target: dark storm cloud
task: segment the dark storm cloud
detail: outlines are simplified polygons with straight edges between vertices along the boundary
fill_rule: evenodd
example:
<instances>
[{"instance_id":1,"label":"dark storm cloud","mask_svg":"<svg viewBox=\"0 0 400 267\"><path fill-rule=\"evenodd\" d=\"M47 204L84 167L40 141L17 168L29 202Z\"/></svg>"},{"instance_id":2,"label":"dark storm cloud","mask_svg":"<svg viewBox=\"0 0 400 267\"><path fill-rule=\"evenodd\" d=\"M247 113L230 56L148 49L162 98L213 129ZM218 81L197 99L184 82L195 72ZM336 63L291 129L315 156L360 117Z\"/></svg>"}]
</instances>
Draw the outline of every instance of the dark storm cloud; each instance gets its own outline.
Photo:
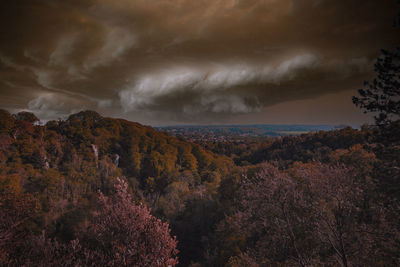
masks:
<instances>
[{"instance_id":1,"label":"dark storm cloud","mask_svg":"<svg viewBox=\"0 0 400 267\"><path fill-rule=\"evenodd\" d=\"M81 109L95 109L108 115L121 116L147 123L194 122L209 120L221 121L233 115L262 112L268 107L287 101L312 98L331 93L354 89L354 84L362 85L362 81L371 77L373 63L381 48L389 48L399 43L399 34L391 25L397 9L396 1L388 1L278 0L149 0L21 1L3 1L0 10L0 106L9 109L25 109L33 111L45 119L56 118Z\"/></svg>"}]
</instances>

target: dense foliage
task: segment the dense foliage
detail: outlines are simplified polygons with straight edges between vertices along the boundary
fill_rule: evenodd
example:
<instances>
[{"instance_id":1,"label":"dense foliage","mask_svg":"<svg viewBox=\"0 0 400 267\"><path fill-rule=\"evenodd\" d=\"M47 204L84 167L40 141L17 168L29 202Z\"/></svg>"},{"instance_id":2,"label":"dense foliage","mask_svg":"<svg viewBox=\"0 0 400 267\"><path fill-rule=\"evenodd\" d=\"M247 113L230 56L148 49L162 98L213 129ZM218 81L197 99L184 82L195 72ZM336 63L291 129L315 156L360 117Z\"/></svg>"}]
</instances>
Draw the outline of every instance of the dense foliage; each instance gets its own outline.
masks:
<instances>
[{"instance_id":1,"label":"dense foliage","mask_svg":"<svg viewBox=\"0 0 400 267\"><path fill-rule=\"evenodd\" d=\"M72 115L65 121L50 121L41 126L34 115L26 112L14 115L0 109L0 260L2 265L53 266L101 265L110 266L165 266L177 264L181 266L395 266L400 265L399 203L400 135L394 134L400 122L390 122L391 130L365 126L360 130L349 128L333 131L270 139L253 139L249 142L200 142L196 144L158 132L149 127L119 119L105 118L94 112L87 111Z\"/></svg>"},{"instance_id":2,"label":"dense foliage","mask_svg":"<svg viewBox=\"0 0 400 267\"><path fill-rule=\"evenodd\" d=\"M46 230L46 236L59 242L68 242L77 238L84 238L87 232L89 221L94 219L89 211L95 211L99 190L106 197L114 192L116 177L125 176L135 202L151 207L155 215L171 222L179 221L178 213L186 211L186 206L195 207L202 204L203 198L208 200L209 196L215 194L222 176L227 173L232 163L230 159L204 150L201 146L186 142L156 131L149 127L123 120L104 118L91 110L72 115L66 121L50 121L44 126L36 125L35 115L24 112L13 116L3 109L0 113L1 132L0 137L0 178L2 201L1 212L13 211L19 214L27 214L24 207L28 205L28 199L33 198L37 206L37 211L31 216L21 218L15 215L14 221L2 223L1 243L8 241L9 232L18 226L21 233L40 236L42 230ZM135 210L146 216L147 209L143 205L143 209ZM174 234L184 232L178 227L173 227ZM7 208L11 200L20 204ZM198 246L189 242L185 247ZM22 222L25 228L20 230Z\"/></svg>"},{"instance_id":3,"label":"dense foliage","mask_svg":"<svg viewBox=\"0 0 400 267\"><path fill-rule=\"evenodd\" d=\"M385 255L391 254L386 249L391 249L393 244L399 241L399 231L388 222L383 206L369 198L371 183L352 169L339 165L334 167L318 163L300 164L284 172L280 171L275 166L265 165L254 177L243 179L237 205L238 211L226 218L221 231L229 230L243 237L246 243L245 253L233 258L244 266L247 261L252 261L255 266L275 266L280 265L291 266L394 266L399 262Z\"/></svg>"},{"instance_id":4,"label":"dense foliage","mask_svg":"<svg viewBox=\"0 0 400 267\"><path fill-rule=\"evenodd\" d=\"M88 226L86 235L80 240L78 238L62 244L55 239L47 238L44 231L39 236L29 235L22 240L13 231L17 225L12 223L9 231L2 229L2 233L9 233L2 237L3 243L1 244L2 262L14 266L125 266L175 266L178 262L176 256L177 252L176 247L177 243L176 239L171 237L168 224L164 223L152 216L147 208L142 205L136 205L127 191L127 183L123 180L118 178L115 187L115 191L109 198L99 193L96 210L95 210ZM23 222L22 217L28 220L27 214L18 214L14 212L23 209L28 212L25 205L20 202L7 203L10 200L1 202L12 208L5 215L9 221Z\"/></svg>"}]
</instances>

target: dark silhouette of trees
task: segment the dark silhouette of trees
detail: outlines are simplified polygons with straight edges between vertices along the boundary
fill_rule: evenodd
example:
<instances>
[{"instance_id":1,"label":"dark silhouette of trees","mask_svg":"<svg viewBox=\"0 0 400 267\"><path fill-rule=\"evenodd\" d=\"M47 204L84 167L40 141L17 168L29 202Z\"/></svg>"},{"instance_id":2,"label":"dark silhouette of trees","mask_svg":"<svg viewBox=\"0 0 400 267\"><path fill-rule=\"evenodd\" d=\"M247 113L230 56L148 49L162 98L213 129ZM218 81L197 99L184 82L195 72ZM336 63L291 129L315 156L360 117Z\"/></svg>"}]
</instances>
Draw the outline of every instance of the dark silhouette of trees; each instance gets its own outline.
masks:
<instances>
[{"instance_id":1,"label":"dark silhouette of trees","mask_svg":"<svg viewBox=\"0 0 400 267\"><path fill-rule=\"evenodd\" d=\"M374 128L374 146L373 150L379 162L374 166L373 178L377 186L376 199L384 203L385 207L390 211L387 217L391 224L397 225L400 220L400 206L399 202L400 196L400 114L400 47L397 47L394 51L382 50L382 54L377 60L375 66L376 78L371 82L365 82L365 88L358 91L360 96L352 98L355 105L363 109L366 112L376 112L375 120L377 127ZM393 22L395 27L400 27L400 11ZM392 238L397 241L397 245L400 237L397 236ZM399 245L391 246L392 248L396 247L395 251L398 251Z\"/></svg>"},{"instance_id":2,"label":"dark silhouette of trees","mask_svg":"<svg viewBox=\"0 0 400 267\"><path fill-rule=\"evenodd\" d=\"M364 83L365 88L358 90L360 96L353 96L352 100L355 105L365 110L364 113L371 112L378 113L374 116L377 127L378 126L384 129L390 126L389 133L393 132L393 127L392 123L398 121L394 127L398 131L393 134L399 134L400 104L400 47L397 47L393 52L385 49L381 50L382 54L377 60L374 66L374 69L377 75L372 82L366 81ZM394 27L400 27L400 13L399 11L393 22Z\"/></svg>"},{"instance_id":3,"label":"dark silhouette of trees","mask_svg":"<svg viewBox=\"0 0 400 267\"><path fill-rule=\"evenodd\" d=\"M377 77L371 82L366 81L364 85L365 89L358 89L359 96L353 96L353 103L364 110L364 112L376 112L375 120L377 125L384 126L390 123L390 122L398 120L400 115L400 48L398 48L394 51L382 50L382 56L378 57L377 61L375 64L375 72L377 73Z\"/></svg>"}]
</instances>

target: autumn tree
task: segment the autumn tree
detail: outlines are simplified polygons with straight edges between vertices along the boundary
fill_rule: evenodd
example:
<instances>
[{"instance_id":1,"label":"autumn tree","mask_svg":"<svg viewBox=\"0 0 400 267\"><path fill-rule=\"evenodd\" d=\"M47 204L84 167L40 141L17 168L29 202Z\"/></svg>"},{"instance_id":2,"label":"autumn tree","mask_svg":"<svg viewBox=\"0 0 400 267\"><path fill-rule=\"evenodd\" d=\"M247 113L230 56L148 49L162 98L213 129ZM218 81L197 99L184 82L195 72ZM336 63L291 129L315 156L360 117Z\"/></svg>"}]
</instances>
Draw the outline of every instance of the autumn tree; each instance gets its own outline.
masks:
<instances>
[{"instance_id":1,"label":"autumn tree","mask_svg":"<svg viewBox=\"0 0 400 267\"><path fill-rule=\"evenodd\" d=\"M26 239L18 249L18 255L14 255L13 259L7 263L10 266L23 266L27 267L46 266L52 266L56 267L61 266L65 267L88 266L94 266L92 261L94 255L91 253L81 245L78 239L73 240L67 243L56 241L58 240L47 237L44 230L39 236L31 236Z\"/></svg>"},{"instance_id":2,"label":"autumn tree","mask_svg":"<svg viewBox=\"0 0 400 267\"><path fill-rule=\"evenodd\" d=\"M128 190L128 184L122 179L118 179L115 188L115 192L112 196L108 197L100 193L99 200L99 206L94 216L89 233L89 239L91 239L93 247L92 253L96 255L95 260L95 265L120 266L174 266L178 263L176 247L177 243L176 239L170 236L169 225L151 215L149 210L142 204L136 206Z\"/></svg>"},{"instance_id":3,"label":"autumn tree","mask_svg":"<svg viewBox=\"0 0 400 267\"><path fill-rule=\"evenodd\" d=\"M29 218L32 211L27 210L32 205L30 199L17 199L13 196L3 194L0 209L2 217L0 221L0 263L11 266L138 266L159 267L174 266L178 263L177 254L177 240L170 236L169 225L152 216L147 208L142 204L136 205L127 190L128 184L122 179L117 179L114 193L108 197L100 193L97 208L93 215L89 228L85 237L67 242L61 242L56 239L48 237L44 231L41 235L23 237L16 234L16 229Z\"/></svg>"},{"instance_id":4,"label":"autumn tree","mask_svg":"<svg viewBox=\"0 0 400 267\"><path fill-rule=\"evenodd\" d=\"M8 111L0 109L0 134L9 134L14 126L15 122L15 120L14 118Z\"/></svg>"},{"instance_id":5,"label":"autumn tree","mask_svg":"<svg viewBox=\"0 0 400 267\"><path fill-rule=\"evenodd\" d=\"M369 202L366 194L367 187L371 185L366 181L357 176L357 172L343 166L337 166L333 167L328 165L318 164L308 166L300 164L294 171L294 175L297 179L306 180L307 186L302 191L307 194L311 195L309 206L312 218L311 223L311 232L319 244L318 251L319 256L324 255L326 263L337 264L341 266L368 265L373 265L377 264L377 260L381 257L374 246L380 234L374 228L374 223L366 218L372 214L376 217L376 220L381 220L383 215L378 209L374 209Z\"/></svg>"},{"instance_id":6,"label":"autumn tree","mask_svg":"<svg viewBox=\"0 0 400 267\"><path fill-rule=\"evenodd\" d=\"M309 227L308 229L309 222L304 218L310 218L310 210L307 206L305 196L301 190L298 190L298 185L286 174L282 173L274 166L267 164L262 170L253 177L244 177L236 204L238 205L239 209L233 216L227 218L222 227L232 228L237 235L246 238L246 249L243 251L250 257L261 265L277 265L281 264L288 265L308 266L312 263L314 242Z\"/></svg>"},{"instance_id":7,"label":"autumn tree","mask_svg":"<svg viewBox=\"0 0 400 267\"><path fill-rule=\"evenodd\" d=\"M367 187L372 186L358 176L357 172L343 166L330 166L318 163L308 164L299 163L290 170L281 171L268 163L256 176L244 178L237 201L238 211L231 216L227 217L220 227L220 231L230 231L236 233L238 239L245 238L245 245L239 254L231 258L231 262L255 262L261 266L279 265L288 266L380 266L392 266L400 259L387 251L396 245L398 238L398 229L387 221L384 207L370 201Z\"/></svg>"},{"instance_id":8,"label":"autumn tree","mask_svg":"<svg viewBox=\"0 0 400 267\"><path fill-rule=\"evenodd\" d=\"M14 116L16 120L21 120L26 121L32 123L34 123L40 121L33 113L23 111L21 112L20 112L15 115Z\"/></svg>"},{"instance_id":9,"label":"autumn tree","mask_svg":"<svg viewBox=\"0 0 400 267\"><path fill-rule=\"evenodd\" d=\"M23 241L27 234L24 228L24 226L29 220L35 216L38 206L38 202L33 196L16 192L7 188L2 188L0 191L0 265L6 265L11 261L12 263L13 254L18 247Z\"/></svg>"}]
</instances>

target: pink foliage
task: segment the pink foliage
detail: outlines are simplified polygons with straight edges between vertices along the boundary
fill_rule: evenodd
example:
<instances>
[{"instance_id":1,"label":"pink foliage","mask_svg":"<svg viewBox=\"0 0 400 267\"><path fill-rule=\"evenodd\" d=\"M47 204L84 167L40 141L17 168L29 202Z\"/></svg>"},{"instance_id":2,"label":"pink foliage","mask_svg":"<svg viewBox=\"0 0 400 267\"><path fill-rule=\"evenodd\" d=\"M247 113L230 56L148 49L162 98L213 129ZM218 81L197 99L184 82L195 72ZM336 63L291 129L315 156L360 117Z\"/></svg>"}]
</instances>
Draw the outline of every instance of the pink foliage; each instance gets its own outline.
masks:
<instances>
[{"instance_id":1,"label":"pink foliage","mask_svg":"<svg viewBox=\"0 0 400 267\"><path fill-rule=\"evenodd\" d=\"M1 200L0 237L0 265L17 266L126 266L161 267L174 266L178 263L176 246L177 242L175 237L171 237L169 225L151 215L149 210L143 205L136 205L127 190L128 184L122 179L117 179L115 186L115 193L108 197L99 192L98 207L88 230L87 237L80 240L76 239L66 243L59 242L55 239L47 238L44 231L41 236L31 236L23 239L15 234L12 230L28 218L25 213L30 203L25 199L6 198ZM10 248L9 243L15 244Z\"/></svg>"},{"instance_id":2,"label":"pink foliage","mask_svg":"<svg viewBox=\"0 0 400 267\"><path fill-rule=\"evenodd\" d=\"M116 192L110 198L100 193L99 202L99 207L94 216L94 220L91 228L89 232L91 237L95 240L96 247L93 253L97 255L103 264L110 266L175 266L178 262L176 255L178 251L176 250L177 243L176 238L171 238L169 225L151 215L149 210L142 204L136 205L127 190L128 185L124 180L118 179L115 188Z\"/></svg>"},{"instance_id":3,"label":"pink foliage","mask_svg":"<svg viewBox=\"0 0 400 267\"><path fill-rule=\"evenodd\" d=\"M24 239L25 235L23 231L23 225L35 214L37 207L37 200L29 194L18 194L14 192L6 190L2 190L0 193L0 264L7 260L10 251L21 243Z\"/></svg>"},{"instance_id":4,"label":"pink foliage","mask_svg":"<svg viewBox=\"0 0 400 267\"><path fill-rule=\"evenodd\" d=\"M385 218L385 211L379 204L370 201L368 188L372 188L364 178L359 176L356 171L343 166L330 166L319 163L300 164L287 171L281 171L268 163L255 177L244 178L238 199L239 211L235 214L226 218L224 226L246 238L248 255L255 259L260 265L319 266L368 266L384 264L385 256L385 250L390 242L387 238L389 233L397 233L394 228L387 224ZM388 262L399 260L387 258Z\"/></svg>"}]
</instances>

